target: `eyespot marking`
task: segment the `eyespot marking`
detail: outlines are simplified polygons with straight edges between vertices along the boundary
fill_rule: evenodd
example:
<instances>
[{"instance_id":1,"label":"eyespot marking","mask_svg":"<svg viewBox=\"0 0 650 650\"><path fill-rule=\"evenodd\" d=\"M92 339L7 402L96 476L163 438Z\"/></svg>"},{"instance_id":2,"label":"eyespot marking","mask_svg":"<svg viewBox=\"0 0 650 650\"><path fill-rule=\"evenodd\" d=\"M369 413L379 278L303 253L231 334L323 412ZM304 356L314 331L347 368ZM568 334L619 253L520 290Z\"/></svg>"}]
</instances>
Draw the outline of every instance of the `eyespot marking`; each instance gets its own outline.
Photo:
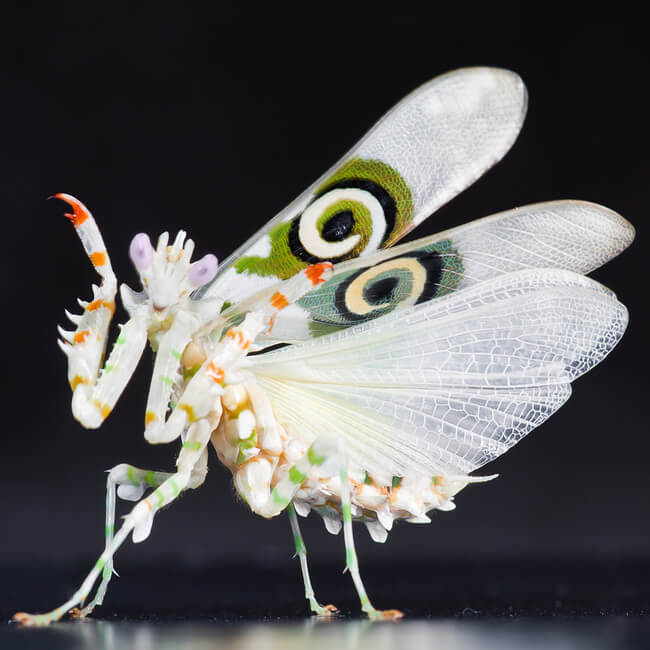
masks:
<instances>
[{"instance_id":1,"label":"eyespot marking","mask_svg":"<svg viewBox=\"0 0 650 650\"><path fill-rule=\"evenodd\" d=\"M315 191L314 197L301 214L272 228L267 235L270 251L267 256L251 255L241 257L234 265L235 271L264 277L271 276L287 280L308 265L324 261L340 262L392 244L408 229L413 217L413 201L409 187L398 171L381 161L357 159L347 162Z\"/></svg>"}]
</instances>

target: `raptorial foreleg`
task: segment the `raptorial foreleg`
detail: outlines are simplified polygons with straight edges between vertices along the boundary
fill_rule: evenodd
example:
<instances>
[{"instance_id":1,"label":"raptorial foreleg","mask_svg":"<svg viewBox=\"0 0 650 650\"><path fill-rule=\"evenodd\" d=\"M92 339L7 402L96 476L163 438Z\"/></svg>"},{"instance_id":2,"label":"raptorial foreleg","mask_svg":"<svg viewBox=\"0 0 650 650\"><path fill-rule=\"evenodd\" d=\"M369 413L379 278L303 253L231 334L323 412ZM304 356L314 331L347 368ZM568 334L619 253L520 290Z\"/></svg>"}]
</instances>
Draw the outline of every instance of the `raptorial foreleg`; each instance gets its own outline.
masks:
<instances>
[{"instance_id":1,"label":"raptorial foreleg","mask_svg":"<svg viewBox=\"0 0 650 650\"><path fill-rule=\"evenodd\" d=\"M54 195L69 204L74 212L65 215L71 220L89 258L95 269L102 278L101 286L93 285L93 296L91 302L79 301L84 311L81 315L66 313L76 327L74 331L59 330L61 338L59 345L68 358L68 380L73 393L72 408L75 418L86 428L98 428L111 411L129 379L139 360L147 340L146 323L143 316L136 314L126 325L120 326L121 330L110 356L101 371L100 367L106 348L109 328L115 309L115 300L117 289L117 280L111 266L110 259L98 227L89 210L78 199L66 194Z\"/></svg>"}]
</instances>

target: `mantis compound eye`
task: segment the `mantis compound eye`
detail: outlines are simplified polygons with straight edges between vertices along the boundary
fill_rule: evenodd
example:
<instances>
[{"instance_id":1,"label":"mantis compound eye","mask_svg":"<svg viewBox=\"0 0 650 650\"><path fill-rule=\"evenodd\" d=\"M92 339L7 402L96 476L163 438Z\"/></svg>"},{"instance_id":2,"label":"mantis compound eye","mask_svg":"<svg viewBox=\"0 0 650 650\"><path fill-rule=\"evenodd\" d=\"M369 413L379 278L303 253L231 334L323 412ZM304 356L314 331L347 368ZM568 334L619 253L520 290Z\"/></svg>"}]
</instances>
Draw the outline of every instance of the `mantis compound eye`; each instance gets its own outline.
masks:
<instances>
[{"instance_id":1,"label":"mantis compound eye","mask_svg":"<svg viewBox=\"0 0 650 650\"><path fill-rule=\"evenodd\" d=\"M143 270L151 266L154 251L148 235L144 233L141 233L134 236L129 247L129 255L136 269Z\"/></svg>"},{"instance_id":2,"label":"mantis compound eye","mask_svg":"<svg viewBox=\"0 0 650 650\"><path fill-rule=\"evenodd\" d=\"M192 285L197 288L206 284L212 280L216 274L218 266L218 259L212 254L207 254L197 262L191 265L189 276L189 280Z\"/></svg>"}]
</instances>

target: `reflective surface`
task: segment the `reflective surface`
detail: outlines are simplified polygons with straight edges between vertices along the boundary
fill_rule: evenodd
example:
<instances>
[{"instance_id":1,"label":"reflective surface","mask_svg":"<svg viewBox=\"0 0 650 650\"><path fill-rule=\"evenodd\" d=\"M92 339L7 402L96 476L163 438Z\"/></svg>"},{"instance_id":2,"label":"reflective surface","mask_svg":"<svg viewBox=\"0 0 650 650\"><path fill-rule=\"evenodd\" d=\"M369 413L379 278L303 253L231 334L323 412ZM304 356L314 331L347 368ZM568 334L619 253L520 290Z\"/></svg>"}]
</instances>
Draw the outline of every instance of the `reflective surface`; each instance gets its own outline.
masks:
<instances>
[{"instance_id":1,"label":"reflective surface","mask_svg":"<svg viewBox=\"0 0 650 650\"><path fill-rule=\"evenodd\" d=\"M426 621L422 620L374 624L364 621L346 621L320 622L310 619L300 623L258 622L225 623L221 622L171 623L87 621L79 623L60 623L48 629L29 629L9 628L0 632L0 647L19 650L29 648L115 650L175 650L182 648L189 650L215 650L226 648L239 650L294 649L326 650L356 648L378 650L393 648L435 648L439 650L495 650L552 648L558 650L565 648L590 650L644 648L650 635L650 621L617 618L558 619L517 618L477 620L467 619Z\"/></svg>"},{"instance_id":2,"label":"reflective surface","mask_svg":"<svg viewBox=\"0 0 650 650\"><path fill-rule=\"evenodd\" d=\"M121 650L209 649L262 650L267 648L325 650L404 648L447 650L500 649L608 649L647 648L650 637L650 565L646 562L510 559L499 562L449 561L424 565L364 565L367 585L377 607L403 607L406 617L398 623L372 623L359 618L359 607L349 576L341 574L340 567L314 565L313 576L323 602L333 601L346 615L325 622L308 616L297 566L268 568L258 566L189 568L171 565L146 568L126 565L119 566L122 578L112 581L104 607L96 609L96 617L82 621L64 621L43 629L25 629L13 624L0 625L1 650L58 649ZM0 615L7 619L18 609L41 612L60 603L85 575L82 567L33 568L16 566L0 570Z\"/></svg>"}]
</instances>

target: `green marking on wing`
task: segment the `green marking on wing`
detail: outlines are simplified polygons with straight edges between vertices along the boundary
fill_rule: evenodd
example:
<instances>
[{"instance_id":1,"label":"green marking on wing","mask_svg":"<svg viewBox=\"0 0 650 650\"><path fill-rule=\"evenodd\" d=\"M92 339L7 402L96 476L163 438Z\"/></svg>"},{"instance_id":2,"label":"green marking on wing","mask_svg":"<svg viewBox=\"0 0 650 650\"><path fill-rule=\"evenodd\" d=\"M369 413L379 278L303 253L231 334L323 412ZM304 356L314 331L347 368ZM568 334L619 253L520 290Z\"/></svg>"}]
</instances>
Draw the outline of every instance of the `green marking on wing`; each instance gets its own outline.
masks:
<instances>
[{"instance_id":1,"label":"green marking on wing","mask_svg":"<svg viewBox=\"0 0 650 650\"><path fill-rule=\"evenodd\" d=\"M440 287L435 297L439 297L451 293L457 288L464 276L464 267L461 254L453 246L451 240L443 240L434 245L436 251L441 254L443 262L443 270L440 282Z\"/></svg>"},{"instance_id":2,"label":"green marking on wing","mask_svg":"<svg viewBox=\"0 0 650 650\"><path fill-rule=\"evenodd\" d=\"M382 246L384 248L391 246L401 235L413 218L413 203L411 190L406 182L397 171L389 165L380 161L355 158L347 163L336 172L316 190L316 194L322 194L333 186L351 179L368 180L380 186L394 199L396 206L396 218L394 227Z\"/></svg>"},{"instance_id":3,"label":"green marking on wing","mask_svg":"<svg viewBox=\"0 0 650 650\"><path fill-rule=\"evenodd\" d=\"M315 190L315 198L309 206L334 189L355 189L375 195L374 206L378 200L385 212L387 230L380 247L390 246L408 230L413 218L413 202L411 190L398 171L381 161L355 158L345 164ZM301 219L302 215L296 215L293 219L276 224L267 233L270 249L268 256L245 255L235 262L233 267L237 273L284 279L288 279L319 258L307 251L309 244L299 240L303 235L291 234L293 226ZM352 216L352 225L345 237L357 236L356 240L336 261L356 258L365 251L371 239L374 227L370 209L363 201L332 195L340 198L324 209L315 222L317 231L311 233L310 237L327 239L323 236L324 229L333 216L345 213Z\"/></svg>"},{"instance_id":4,"label":"green marking on wing","mask_svg":"<svg viewBox=\"0 0 650 650\"><path fill-rule=\"evenodd\" d=\"M268 234L271 246L271 254L265 258L258 256L244 256L235 262L234 267L237 273L246 273L263 277L273 276L283 280L291 277L308 266L308 263L300 260L294 255L289 246L289 233L291 226L291 222L284 222L273 227Z\"/></svg>"},{"instance_id":5,"label":"green marking on wing","mask_svg":"<svg viewBox=\"0 0 650 650\"><path fill-rule=\"evenodd\" d=\"M451 240L447 239L416 248L406 253L399 254L394 257L385 257L374 265L337 273L334 277L302 297L297 304L311 314L308 325L312 337L322 336L356 324L382 316L401 306L407 306L440 297L455 291L464 277L463 259ZM423 285L421 277L426 278Z\"/></svg>"}]
</instances>

